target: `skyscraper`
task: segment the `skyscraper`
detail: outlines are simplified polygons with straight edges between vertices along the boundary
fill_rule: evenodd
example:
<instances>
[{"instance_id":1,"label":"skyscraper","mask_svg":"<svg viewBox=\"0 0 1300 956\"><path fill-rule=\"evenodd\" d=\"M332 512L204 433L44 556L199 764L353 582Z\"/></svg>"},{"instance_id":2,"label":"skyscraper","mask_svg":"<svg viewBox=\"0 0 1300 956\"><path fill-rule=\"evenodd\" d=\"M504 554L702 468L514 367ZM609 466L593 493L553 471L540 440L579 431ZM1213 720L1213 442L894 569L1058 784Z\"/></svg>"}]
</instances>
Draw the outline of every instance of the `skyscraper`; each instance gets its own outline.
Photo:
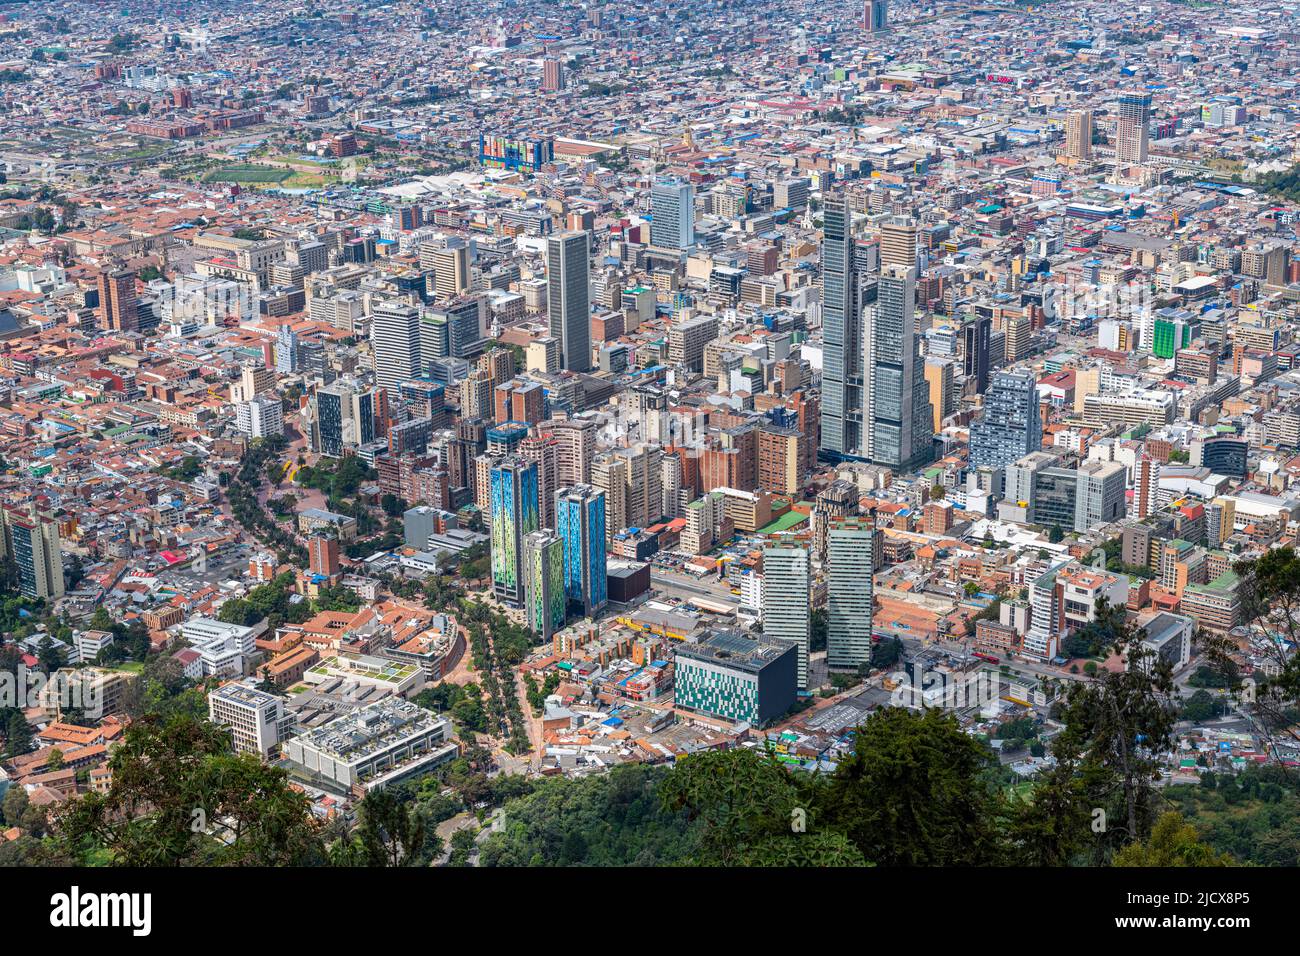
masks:
<instances>
[{"instance_id":1,"label":"skyscraper","mask_svg":"<svg viewBox=\"0 0 1300 956\"><path fill-rule=\"evenodd\" d=\"M826 199L823 211L823 236L821 252L823 315L823 349L821 450L834 457L856 454L861 443L862 369L863 343L855 270L855 252L850 208L844 196L833 196Z\"/></svg>"},{"instance_id":2,"label":"skyscraper","mask_svg":"<svg viewBox=\"0 0 1300 956\"><path fill-rule=\"evenodd\" d=\"M63 596L65 587L61 558L61 545L57 521L51 514L39 511L35 503L29 503L26 507L6 506L0 509L0 556L10 552L18 572L20 593L32 599L55 600Z\"/></svg>"},{"instance_id":3,"label":"skyscraper","mask_svg":"<svg viewBox=\"0 0 1300 956\"><path fill-rule=\"evenodd\" d=\"M560 489L556 495L556 531L564 541L563 562L564 589L571 614L589 617L600 611L607 602L606 498L604 492L587 485L576 485Z\"/></svg>"},{"instance_id":4,"label":"skyscraper","mask_svg":"<svg viewBox=\"0 0 1300 956\"><path fill-rule=\"evenodd\" d=\"M983 394L988 387L991 335L991 317L986 315L978 315L962 326L963 346L963 370L968 382L973 379L975 394Z\"/></svg>"},{"instance_id":5,"label":"skyscraper","mask_svg":"<svg viewBox=\"0 0 1300 956\"><path fill-rule=\"evenodd\" d=\"M1084 110L1068 114L1066 121L1066 138L1063 156L1073 160L1088 160L1092 155L1093 115L1091 111Z\"/></svg>"},{"instance_id":6,"label":"skyscraper","mask_svg":"<svg viewBox=\"0 0 1300 956\"><path fill-rule=\"evenodd\" d=\"M565 89L565 76L563 64L557 57L546 57L543 61L543 79L541 89L546 92L553 92Z\"/></svg>"},{"instance_id":7,"label":"skyscraper","mask_svg":"<svg viewBox=\"0 0 1300 956\"><path fill-rule=\"evenodd\" d=\"M1151 95L1142 93L1132 92L1120 95L1118 102L1118 116L1116 126L1116 161L1122 164L1145 164L1148 157L1148 125L1150 117Z\"/></svg>"},{"instance_id":8,"label":"skyscraper","mask_svg":"<svg viewBox=\"0 0 1300 956\"><path fill-rule=\"evenodd\" d=\"M123 268L105 268L98 273L96 278L99 301L98 314L101 328L105 330L135 332L139 330L138 308L135 287L136 275L133 271Z\"/></svg>"},{"instance_id":9,"label":"skyscraper","mask_svg":"<svg viewBox=\"0 0 1300 956\"><path fill-rule=\"evenodd\" d=\"M882 272L892 267L901 267L907 270L915 270L918 266L918 230L914 221L909 218L900 216L889 219L881 225L880 248L880 267Z\"/></svg>"},{"instance_id":10,"label":"skyscraper","mask_svg":"<svg viewBox=\"0 0 1300 956\"><path fill-rule=\"evenodd\" d=\"M985 398L983 417L971 426L970 455L972 468L989 467L1004 468L1031 452L1041 449L1042 431L1036 380L1032 373L1000 372L994 375L991 386Z\"/></svg>"},{"instance_id":11,"label":"skyscraper","mask_svg":"<svg viewBox=\"0 0 1300 956\"><path fill-rule=\"evenodd\" d=\"M523 540L524 602L526 625L544 640L563 627L566 620L566 599L564 587L564 543L561 537L548 528L528 533Z\"/></svg>"},{"instance_id":12,"label":"skyscraper","mask_svg":"<svg viewBox=\"0 0 1300 956\"><path fill-rule=\"evenodd\" d=\"M871 433L868 456L872 461L902 470L911 470L933 458L933 415L915 323L915 272L898 265L883 267L877 286L877 302L868 309L869 402L864 410L864 419L870 423Z\"/></svg>"},{"instance_id":13,"label":"skyscraper","mask_svg":"<svg viewBox=\"0 0 1300 956\"><path fill-rule=\"evenodd\" d=\"M874 520L867 518L842 518L834 520L828 532L827 590L828 606L827 663L832 670L856 670L870 663L872 645Z\"/></svg>"},{"instance_id":14,"label":"skyscraper","mask_svg":"<svg viewBox=\"0 0 1300 956\"><path fill-rule=\"evenodd\" d=\"M589 237L586 231L566 231L548 237L547 252L547 306L550 334L560 342L562 368L582 373L591 368L589 277Z\"/></svg>"},{"instance_id":15,"label":"skyscraper","mask_svg":"<svg viewBox=\"0 0 1300 956\"><path fill-rule=\"evenodd\" d=\"M876 33L888 30L888 0L866 0L864 8L864 26L867 32Z\"/></svg>"},{"instance_id":16,"label":"skyscraper","mask_svg":"<svg viewBox=\"0 0 1300 956\"><path fill-rule=\"evenodd\" d=\"M375 309L372 319L371 335L376 383L387 391L391 398L399 399L399 387L402 382L415 378L423 373L419 312L414 307L393 303L385 303Z\"/></svg>"},{"instance_id":17,"label":"skyscraper","mask_svg":"<svg viewBox=\"0 0 1300 956\"><path fill-rule=\"evenodd\" d=\"M694 245L694 223L695 201L693 184L678 180L663 180L653 184L651 196L651 245L665 249L686 250Z\"/></svg>"},{"instance_id":18,"label":"skyscraper","mask_svg":"<svg viewBox=\"0 0 1300 956\"><path fill-rule=\"evenodd\" d=\"M520 604L524 598L523 538L539 528L537 498L537 465L516 455L508 455L490 469L491 563L494 594L501 600L514 605Z\"/></svg>"},{"instance_id":19,"label":"skyscraper","mask_svg":"<svg viewBox=\"0 0 1300 956\"><path fill-rule=\"evenodd\" d=\"M808 663L810 644L811 611L809 599L810 566L808 549L802 545L771 544L763 550L763 630L765 636L793 642L798 646L797 685L800 690L808 689Z\"/></svg>"},{"instance_id":20,"label":"skyscraper","mask_svg":"<svg viewBox=\"0 0 1300 956\"><path fill-rule=\"evenodd\" d=\"M275 349L275 362L277 374L291 374L297 372L299 363L298 348L298 336L287 323L277 329Z\"/></svg>"}]
</instances>

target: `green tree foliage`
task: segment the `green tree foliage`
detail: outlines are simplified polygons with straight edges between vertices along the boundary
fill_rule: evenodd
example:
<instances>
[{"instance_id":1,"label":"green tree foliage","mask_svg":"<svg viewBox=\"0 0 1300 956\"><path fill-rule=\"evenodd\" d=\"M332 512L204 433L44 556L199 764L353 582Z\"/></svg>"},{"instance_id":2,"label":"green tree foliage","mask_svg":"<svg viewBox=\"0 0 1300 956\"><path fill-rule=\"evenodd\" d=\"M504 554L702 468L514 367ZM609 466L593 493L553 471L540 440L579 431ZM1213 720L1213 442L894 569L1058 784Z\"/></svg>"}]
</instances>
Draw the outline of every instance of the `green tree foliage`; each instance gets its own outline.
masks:
<instances>
[{"instance_id":1,"label":"green tree foliage","mask_svg":"<svg viewBox=\"0 0 1300 956\"><path fill-rule=\"evenodd\" d=\"M1134 842L1121 849L1115 856L1114 865L1122 867L1218 867L1234 865L1230 858L1218 852L1201 840L1195 827L1185 822L1179 814L1171 811L1161 815L1153 827L1149 839L1143 842Z\"/></svg>"},{"instance_id":2,"label":"green tree foliage","mask_svg":"<svg viewBox=\"0 0 1300 956\"><path fill-rule=\"evenodd\" d=\"M62 806L50 821L58 845L71 859L85 861L103 855L113 865L140 866L220 865L300 865L325 861L319 826L304 795L290 787L285 771L264 764L255 755L231 753L228 731L184 714L164 719L149 715L131 724L109 761L113 781L107 793L91 792Z\"/></svg>"},{"instance_id":3,"label":"green tree foliage","mask_svg":"<svg viewBox=\"0 0 1300 956\"><path fill-rule=\"evenodd\" d=\"M631 764L618 766L605 775L579 778L551 778L540 782L532 793L510 803L503 828L483 841L480 864L486 866L543 866L578 865L597 866L668 865L686 863L699 838L700 824L688 822L685 813L665 808L656 793L660 782L672 772L664 767Z\"/></svg>"}]
</instances>

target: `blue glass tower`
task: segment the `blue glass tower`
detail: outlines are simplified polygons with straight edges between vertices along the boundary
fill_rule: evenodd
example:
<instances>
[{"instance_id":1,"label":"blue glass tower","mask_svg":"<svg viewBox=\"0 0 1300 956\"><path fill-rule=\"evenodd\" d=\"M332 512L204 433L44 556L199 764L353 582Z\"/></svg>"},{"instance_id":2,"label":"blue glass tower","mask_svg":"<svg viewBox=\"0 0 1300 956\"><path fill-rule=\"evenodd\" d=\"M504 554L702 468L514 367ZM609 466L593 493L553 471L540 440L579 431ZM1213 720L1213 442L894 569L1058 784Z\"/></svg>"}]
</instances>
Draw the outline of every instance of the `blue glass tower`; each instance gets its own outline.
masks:
<instances>
[{"instance_id":1,"label":"blue glass tower","mask_svg":"<svg viewBox=\"0 0 1300 956\"><path fill-rule=\"evenodd\" d=\"M556 497L556 530L564 543L563 573L564 589L571 614L590 617L599 612L607 603L606 503L605 492L584 484L558 490Z\"/></svg>"}]
</instances>

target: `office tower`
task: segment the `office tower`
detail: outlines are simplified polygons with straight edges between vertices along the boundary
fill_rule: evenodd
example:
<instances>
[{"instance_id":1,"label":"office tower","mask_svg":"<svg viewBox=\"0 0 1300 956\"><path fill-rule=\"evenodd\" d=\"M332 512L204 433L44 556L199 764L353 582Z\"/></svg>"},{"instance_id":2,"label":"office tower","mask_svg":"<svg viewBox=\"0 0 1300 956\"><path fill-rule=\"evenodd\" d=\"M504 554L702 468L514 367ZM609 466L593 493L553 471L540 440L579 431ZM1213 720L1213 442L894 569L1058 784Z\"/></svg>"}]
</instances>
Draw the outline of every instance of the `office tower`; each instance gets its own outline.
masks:
<instances>
[{"instance_id":1,"label":"office tower","mask_svg":"<svg viewBox=\"0 0 1300 956\"><path fill-rule=\"evenodd\" d=\"M490 469L491 561L494 592L498 599L514 605L520 604L523 598L523 537L539 529L536 464L511 454Z\"/></svg>"},{"instance_id":2,"label":"office tower","mask_svg":"<svg viewBox=\"0 0 1300 956\"><path fill-rule=\"evenodd\" d=\"M810 644L811 611L809 598L810 566L808 550L802 545L786 545L776 544L765 547L763 553L763 634L768 638L790 641L798 645L797 685L800 690L808 690L808 663Z\"/></svg>"},{"instance_id":3,"label":"office tower","mask_svg":"<svg viewBox=\"0 0 1300 956\"><path fill-rule=\"evenodd\" d=\"M129 269L104 267L96 276L99 301L98 317L101 330L129 332L139 331L139 319L135 285L137 275Z\"/></svg>"},{"instance_id":4,"label":"office tower","mask_svg":"<svg viewBox=\"0 0 1300 956\"><path fill-rule=\"evenodd\" d=\"M18 572L20 593L32 599L57 600L63 596L65 587L61 556L61 545L57 521L51 514L39 511L34 502L24 506L6 506L0 509L0 556L7 552L12 557Z\"/></svg>"},{"instance_id":5,"label":"office tower","mask_svg":"<svg viewBox=\"0 0 1300 956\"><path fill-rule=\"evenodd\" d=\"M554 632L564 627L566 620L566 598L564 586L564 540L554 531L543 529L528 533L523 540L524 598L525 624L543 640L549 639Z\"/></svg>"},{"instance_id":6,"label":"office tower","mask_svg":"<svg viewBox=\"0 0 1300 956\"><path fill-rule=\"evenodd\" d=\"M833 670L858 670L870 664L872 644L874 520L867 518L841 518L833 521L828 531L827 593L828 609L827 664Z\"/></svg>"},{"instance_id":7,"label":"office tower","mask_svg":"<svg viewBox=\"0 0 1300 956\"><path fill-rule=\"evenodd\" d=\"M954 381L954 362L936 359L925 359L924 372L929 391L928 395L933 414L933 430L937 433L942 430L942 421L956 410L953 399Z\"/></svg>"},{"instance_id":8,"label":"office tower","mask_svg":"<svg viewBox=\"0 0 1300 956\"><path fill-rule=\"evenodd\" d=\"M298 350L298 336L289 325L285 324L280 326L277 330L275 349L275 358L276 372L280 374L291 374L297 372L299 363Z\"/></svg>"},{"instance_id":9,"label":"office tower","mask_svg":"<svg viewBox=\"0 0 1300 956\"><path fill-rule=\"evenodd\" d=\"M868 33L878 33L888 30L888 0L866 0L864 8L864 27Z\"/></svg>"},{"instance_id":10,"label":"office tower","mask_svg":"<svg viewBox=\"0 0 1300 956\"><path fill-rule=\"evenodd\" d=\"M539 520L542 527L555 528L554 496L556 490L562 485L557 481L559 450L559 442L552 436L543 434L526 437L518 444L518 454L537 465L538 473L539 505Z\"/></svg>"},{"instance_id":11,"label":"office tower","mask_svg":"<svg viewBox=\"0 0 1300 956\"><path fill-rule=\"evenodd\" d=\"M1120 96L1118 103L1118 116L1116 126L1116 161L1123 164L1144 164L1148 157L1148 126L1150 115L1151 95L1131 92Z\"/></svg>"},{"instance_id":12,"label":"office tower","mask_svg":"<svg viewBox=\"0 0 1300 956\"><path fill-rule=\"evenodd\" d=\"M607 541L605 493L589 485L578 485L560 489L556 495L556 532L564 541L563 564L564 590L569 607L574 615L589 617L599 612L607 602Z\"/></svg>"},{"instance_id":13,"label":"office tower","mask_svg":"<svg viewBox=\"0 0 1300 956\"><path fill-rule=\"evenodd\" d=\"M991 386L985 398L983 417L971 426L970 459L972 469L983 467L1004 468L1028 454L1041 448L1042 430L1036 379L1032 373L1000 372L994 375Z\"/></svg>"},{"instance_id":14,"label":"office tower","mask_svg":"<svg viewBox=\"0 0 1300 956\"><path fill-rule=\"evenodd\" d=\"M470 251L467 241L458 238L448 240L445 247L428 250L421 249L422 264L429 261L434 273L434 290L436 298L440 300L455 298L468 292L470 288Z\"/></svg>"},{"instance_id":15,"label":"office tower","mask_svg":"<svg viewBox=\"0 0 1300 956\"><path fill-rule=\"evenodd\" d=\"M964 373L968 382L973 381L975 394L982 394L987 390L989 378L992 317L985 315L978 315L962 326Z\"/></svg>"},{"instance_id":16,"label":"office tower","mask_svg":"<svg viewBox=\"0 0 1300 956\"><path fill-rule=\"evenodd\" d=\"M483 339L481 318L482 300L480 296L470 296L457 301L445 301L440 309L427 309L421 315L419 320L422 363L426 366L434 360L448 357L467 358L477 355L483 347Z\"/></svg>"},{"instance_id":17,"label":"office tower","mask_svg":"<svg viewBox=\"0 0 1300 956\"><path fill-rule=\"evenodd\" d=\"M386 303L376 308L372 318L371 338L376 382L394 400L399 399L399 387L402 382L418 377L423 371L421 355L421 336L419 312L413 307L392 303Z\"/></svg>"},{"instance_id":18,"label":"office tower","mask_svg":"<svg viewBox=\"0 0 1300 956\"><path fill-rule=\"evenodd\" d=\"M915 273L899 265L884 268L877 284L877 302L869 308L867 321L871 364L868 377L869 403L864 410L864 420L870 423L871 433L869 456L871 461L907 471L933 459L933 417L915 323Z\"/></svg>"},{"instance_id":19,"label":"office tower","mask_svg":"<svg viewBox=\"0 0 1300 956\"><path fill-rule=\"evenodd\" d=\"M694 184L676 180L663 180L653 184L651 196L651 244L659 248L677 250L688 250L695 245L694 230L695 204Z\"/></svg>"},{"instance_id":20,"label":"office tower","mask_svg":"<svg viewBox=\"0 0 1300 956\"><path fill-rule=\"evenodd\" d=\"M1066 134L1065 147L1062 155L1072 160L1086 160L1091 157L1093 132L1093 113L1087 110L1070 113L1066 118Z\"/></svg>"},{"instance_id":21,"label":"office tower","mask_svg":"<svg viewBox=\"0 0 1300 956\"><path fill-rule=\"evenodd\" d=\"M918 266L918 233L916 223L905 217L894 217L881 225L880 246L880 268L882 273L893 267L901 267L906 270L915 270Z\"/></svg>"},{"instance_id":22,"label":"office tower","mask_svg":"<svg viewBox=\"0 0 1300 956\"><path fill-rule=\"evenodd\" d=\"M235 427L237 431L254 439L283 436L284 432L284 421L281 399L256 396L251 399L236 405L236 414Z\"/></svg>"},{"instance_id":23,"label":"office tower","mask_svg":"<svg viewBox=\"0 0 1300 956\"><path fill-rule=\"evenodd\" d=\"M311 573L331 578L341 573L339 540L335 537L326 535L315 535L309 539L309 569Z\"/></svg>"},{"instance_id":24,"label":"office tower","mask_svg":"<svg viewBox=\"0 0 1300 956\"><path fill-rule=\"evenodd\" d=\"M388 393L378 389L363 388L354 380L339 380L329 386L318 389L313 400L315 407L311 432L311 446L314 451L332 457L341 457L347 448L356 448L384 438L388 432Z\"/></svg>"},{"instance_id":25,"label":"office tower","mask_svg":"<svg viewBox=\"0 0 1300 956\"><path fill-rule=\"evenodd\" d=\"M863 355L862 326L855 270L855 250L852 232L852 214L847 200L840 195L826 198L823 213L823 236L821 252L823 315L823 349L821 449L833 458L858 453L862 437L862 369Z\"/></svg>"},{"instance_id":26,"label":"office tower","mask_svg":"<svg viewBox=\"0 0 1300 956\"><path fill-rule=\"evenodd\" d=\"M542 90L548 92L562 91L565 87L565 77L563 64L558 58L548 57L543 60L543 75Z\"/></svg>"},{"instance_id":27,"label":"office tower","mask_svg":"<svg viewBox=\"0 0 1300 956\"><path fill-rule=\"evenodd\" d=\"M1157 510L1157 505L1161 467L1159 462L1144 452L1137 460L1134 470L1134 485L1133 508L1134 516L1140 520L1144 519Z\"/></svg>"},{"instance_id":28,"label":"office tower","mask_svg":"<svg viewBox=\"0 0 1300 956\"><path fill-rule=\"evenodd\" d=\"M589 236L585 231L566 231L548 237L547 254L547 308L550 334L560 341L562 369L585 373L590 367Z\"/></svg>"}]
</instances>

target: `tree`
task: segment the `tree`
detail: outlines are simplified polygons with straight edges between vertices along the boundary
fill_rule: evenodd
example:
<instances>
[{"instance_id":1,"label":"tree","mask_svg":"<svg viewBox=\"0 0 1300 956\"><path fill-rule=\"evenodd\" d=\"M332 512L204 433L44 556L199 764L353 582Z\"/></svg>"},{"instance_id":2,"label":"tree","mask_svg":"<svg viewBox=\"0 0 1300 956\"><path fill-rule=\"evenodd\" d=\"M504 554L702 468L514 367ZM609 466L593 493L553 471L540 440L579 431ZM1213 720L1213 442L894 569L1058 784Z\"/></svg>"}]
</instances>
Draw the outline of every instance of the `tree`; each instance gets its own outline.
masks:
<instances>
[{"instance_id":1,"label":"tree","mask_svg":"<svg viewBox=\"0 0 1300 956\"><path fill-rule=\"evenodd\" d=\"M1226 686L1240 699L1241 709L1251 720L1273 759L1281 764L1277 747L1281 738L1293 747L1300 739L1294 715L1300 704L1300 656L1293 651L1300 643L1300 555L1291 547L1273 548L1258 559L1238 563L1235 568L1242 581L1238 590L1243 599L1242 618L1251 630L1251 645L1265 658L1265 667L1256 667L1248 683L1238 662L1238 648L1229 637L1205 638L1202 646L1211 669L1200 668L1191 682L1195 686Z\"/></svg>"},{"instance_id":2,"label":"tree","mask_svg":"<svg viewBox=\"0 0 1300 956\"><path fill-rule=\"evenodd\" d=\"M1172 811L1163 814L1155 824L1147 841L1132 843L1120 850L1114 858L1114 865L1120 867L1224 867L1235 865L1229 856L1219 853L1202 841L1195 827L1185 821L1179 813Z\"/></svg>"},{"instance_id":3,"label":"tree","mask_svg":"<svg viewBox=\"0 0 1300 956\"><path fill-rule=\"evenodd\" d=\"M285 771L264 764L253 754L231 754L229 731L185 713L165 718L149 715L133 722L109 760L112 781L106 793L91 792L57 809L51 824L60 847L76 860L103 853L112 865L143 866L216 865L300 865L325 861L318 825L306 796L291 787Z\"/></svg>"},{"instance_id":4,"label":"tree","mask_svg":"<svg viewBox=\"0 0 1300 956\"><path fill-rule=\"evenodd\" d=\"M1002 862L1003 852L999 842L1000 803L988 774L995 761L988 748L962 730L952 715L932 708L920 713L896 707L875 712L856 732L853 753L840 763L828 786L826 809L865 857L879 865L987 865Z\"/></svg>"},{"instance_id":5,"label":"tree","mask_svg":"<svg viewBox=\"0 0 1300 956\"><path fill-rule=\"evenodd\" d=\"M387 788L368 792L360 805L360 835L369 866L413 866L426 846L426 832L424 820Z\"/></svg>"},{"instance_id":6,"label":"tree","mask_svg":"<svg viewBox=\"0 0 1300 956\"><path fill-rule=\"evenodd\" d=\"M1153 821L1154 786L1160 780L1160 755L1170 749L1178 710L1170 664L1142 643L1144 632L1127 621L1123 609L1099 603L1096 620L1107 630L1102 649L1120 654L1127 664L1123 671L1095 670L1087 681L1071 685L1060 716L1066 727L1057 740L1058 747L1081 760L1081 771L1088 778L1096 807L1115 801L1116 816L1124 822L1122 826L1109 825L1108 832L1127 842L1145 838Z\"/></svg>"},{"instance_id":7,"label":"tree","mask_svg":"<svg viewBox=\"0 0 1300 956\"><path fill-rule=\"evenodd\" d=\"M1053 525L1049 530L1048 537L1048 541L1053 544L1061 542L1064 537L1064 533L1062 529L1059 525Z\"/></svg>"}]
</instances>

